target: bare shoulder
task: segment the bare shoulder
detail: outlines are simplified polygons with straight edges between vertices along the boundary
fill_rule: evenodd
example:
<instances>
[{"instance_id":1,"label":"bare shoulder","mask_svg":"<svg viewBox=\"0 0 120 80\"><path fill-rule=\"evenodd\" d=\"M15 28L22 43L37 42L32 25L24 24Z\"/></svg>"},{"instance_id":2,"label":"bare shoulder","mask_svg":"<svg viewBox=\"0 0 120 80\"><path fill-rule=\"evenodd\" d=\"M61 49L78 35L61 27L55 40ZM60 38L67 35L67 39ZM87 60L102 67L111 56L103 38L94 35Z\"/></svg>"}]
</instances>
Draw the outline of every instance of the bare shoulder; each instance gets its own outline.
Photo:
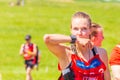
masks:
<instances>
[{"instance_id":1,"label":"bare shoulder","mask_svg":"<svg viewBox=\"0 0 120 80\"><path fill-rule=\"evenodd\" d=\"M24 45L26 44L21 44L21 49Z\"/></svg>"},{"instance_id":2,"label":"bare shoulder","mask_svg":"<svg viewBox=\"0 0 120 80\"><path fill-rule=\"evenodd\" d=\"M103 48L96 47L97 49L97 51L101 59L103 60L108 58L107 55L107 51Z\"/></svg>"},{"instance_id":3,"label":"bare shoulder","mask_svg":"<svg viewBox=\"0 0 120 80\"><path fill-rule=\"evenodd\" d=\"M33 45L35 48L37 46L34 42Z\"/></svg>"},{"instance_id":4,"label":"bare shoulder","mask_svg":"<svg viewBox=\"0 0 120 80\"><path fill-rule=\"evenodd\" d=\"M103 54L101 55L107 54L107 51L103 48L96 47L97 49L98 54Z\"/></svg>"}]
</instances>

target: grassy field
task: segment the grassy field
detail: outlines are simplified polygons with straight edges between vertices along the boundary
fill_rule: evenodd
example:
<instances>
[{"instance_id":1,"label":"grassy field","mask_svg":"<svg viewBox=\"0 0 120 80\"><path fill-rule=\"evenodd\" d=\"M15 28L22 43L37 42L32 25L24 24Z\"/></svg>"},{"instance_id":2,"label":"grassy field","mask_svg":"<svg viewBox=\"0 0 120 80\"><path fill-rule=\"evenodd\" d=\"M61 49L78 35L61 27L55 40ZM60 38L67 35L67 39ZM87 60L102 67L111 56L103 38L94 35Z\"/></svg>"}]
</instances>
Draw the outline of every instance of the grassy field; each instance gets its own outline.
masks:
<instances>
[{"instance_id":1,"label":"grassy field","mask_svg":"<svg viewBox=\"0 0 120 80\"><path fill-rule=\"evenodd\" d=\"M120 3L116 3L116 2L113 3L109 2L109 3L97 1L93 2L84 2L77 0L74 1L70 0L71 1L61 0L60 2L52 0L26 0L25 6L11 6L10 7L9 2L13 1L14 2L17 0L0 0L0 60L0 72L2 76L2 80L25 80L25 71L23 62L23 58L19 56L19 50L22 43L24 43L24 37L27 33L32 35L32 41L38 45L42 53L41 62L39 66L39 70L38 71L34 70L32 74L34 80L57 80L58 77L60 73L58 72L57 67L57 61L56 57L49 52L45 45L43 41L43 35L47 33L60 33L68 35L70 34L69 30L70 24L71 15L77 11L83 11L89 14L94 22L98 23L102 25L104 29L104 35L105 37L102 48L103 46L107 51L109 56L112 49L120 40L119 36L120 36L119 28L120 18L119 19L120 11Z\"/></svg>"}]
</instances>

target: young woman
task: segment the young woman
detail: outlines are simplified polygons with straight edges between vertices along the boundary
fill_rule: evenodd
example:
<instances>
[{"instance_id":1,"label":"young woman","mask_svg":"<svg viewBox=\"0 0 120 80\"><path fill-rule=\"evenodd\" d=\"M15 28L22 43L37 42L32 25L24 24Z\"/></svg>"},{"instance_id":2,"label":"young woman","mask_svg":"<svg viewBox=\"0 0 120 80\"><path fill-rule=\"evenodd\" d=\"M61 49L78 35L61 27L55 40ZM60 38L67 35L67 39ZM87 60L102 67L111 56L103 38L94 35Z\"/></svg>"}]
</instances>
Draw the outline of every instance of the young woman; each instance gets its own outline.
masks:
<instances>
[{"instance_id":1,"label":"young woman","mask_svg":"<svg viewBox=\"0 0 120 80\"><path fill-rule=\"evenodd\" d=\"M101 47L102 43L103 39L104 41L103 31L102 27L98 24L94 23L92 23L91 28L91 40L95 46Z\"/></svg>"},{"instance_id":2,"label":"young woman","mask_svg":"<svg viewBox=\"0 0 120 80\"><path fill-rule=\"evenodd\" d=\"M83 12L78 12L73 15L71 23L71 34L73 35L69 36L60 34L46 34L44 37L44 39L45 43L50 51L58 58L60 66L64 80L111 80L110 75L109 69L108 66L108 59L106 51L102 48L100 48L93 46L93 44L90 39L90 34L91 21L90 16ZM72 49L71 47L64 44L65 43L72 43Z\"/></svg>"}]
</instances>

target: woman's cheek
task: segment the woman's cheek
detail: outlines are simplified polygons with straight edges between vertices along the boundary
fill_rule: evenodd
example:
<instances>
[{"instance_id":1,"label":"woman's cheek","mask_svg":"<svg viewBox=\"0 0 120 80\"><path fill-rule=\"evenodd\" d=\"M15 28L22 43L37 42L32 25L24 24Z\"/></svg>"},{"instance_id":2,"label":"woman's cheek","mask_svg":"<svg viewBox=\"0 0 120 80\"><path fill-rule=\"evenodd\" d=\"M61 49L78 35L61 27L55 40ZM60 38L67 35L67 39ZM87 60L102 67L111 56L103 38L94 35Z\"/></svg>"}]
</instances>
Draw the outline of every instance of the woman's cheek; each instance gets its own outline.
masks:
<instances>
[{"instance_id":1,"label":"woman's cheek","mask_svg":"<svg viewBox=\"0 0 120 80\"><path fill-rule=\"evenodd\" d=\"M82 32L82 35L85 37L89 37L89 34L85 32Z\"/></svg>"},{"instance_id":2,"label":"woman's cheek","mask_svg":"<svg viewBox=\"0 0 120 80\"><path fill-rule=\"evenodd\" d=\"M73 36L74 35L77 35L79 33L76 31L72 31Z\"/></svg>"}]
</instances>

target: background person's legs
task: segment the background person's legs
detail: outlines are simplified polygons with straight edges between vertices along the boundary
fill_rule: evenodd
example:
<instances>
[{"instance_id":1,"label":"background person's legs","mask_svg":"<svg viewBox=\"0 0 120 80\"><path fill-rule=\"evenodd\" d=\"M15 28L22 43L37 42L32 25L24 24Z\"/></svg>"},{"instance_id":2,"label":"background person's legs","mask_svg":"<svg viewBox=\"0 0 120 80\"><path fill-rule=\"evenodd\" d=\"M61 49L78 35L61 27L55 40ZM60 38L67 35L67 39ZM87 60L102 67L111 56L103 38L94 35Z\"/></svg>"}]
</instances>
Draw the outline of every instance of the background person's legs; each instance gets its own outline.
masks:
<instances>
[{"instance_id":1,"label":"background person's legs","mask_svg":"<svg viewBox=\"0 0 120 80\"><path fill-rule=\"evenodd\" d=\"M27 67L26 72L26 80L32 80L31 71L33 70L29 67Z\"/></svg>"},{"instance_id":2,"label":"background person's legs","mask_svg":"<svg viewBox=\"0 0 120 80\"><path fill-rule=\"evenodd\" d=\"M26 1L22 0L21 3L22 6L24 6L25 2Z\"/></svg>"}]
</instances>

